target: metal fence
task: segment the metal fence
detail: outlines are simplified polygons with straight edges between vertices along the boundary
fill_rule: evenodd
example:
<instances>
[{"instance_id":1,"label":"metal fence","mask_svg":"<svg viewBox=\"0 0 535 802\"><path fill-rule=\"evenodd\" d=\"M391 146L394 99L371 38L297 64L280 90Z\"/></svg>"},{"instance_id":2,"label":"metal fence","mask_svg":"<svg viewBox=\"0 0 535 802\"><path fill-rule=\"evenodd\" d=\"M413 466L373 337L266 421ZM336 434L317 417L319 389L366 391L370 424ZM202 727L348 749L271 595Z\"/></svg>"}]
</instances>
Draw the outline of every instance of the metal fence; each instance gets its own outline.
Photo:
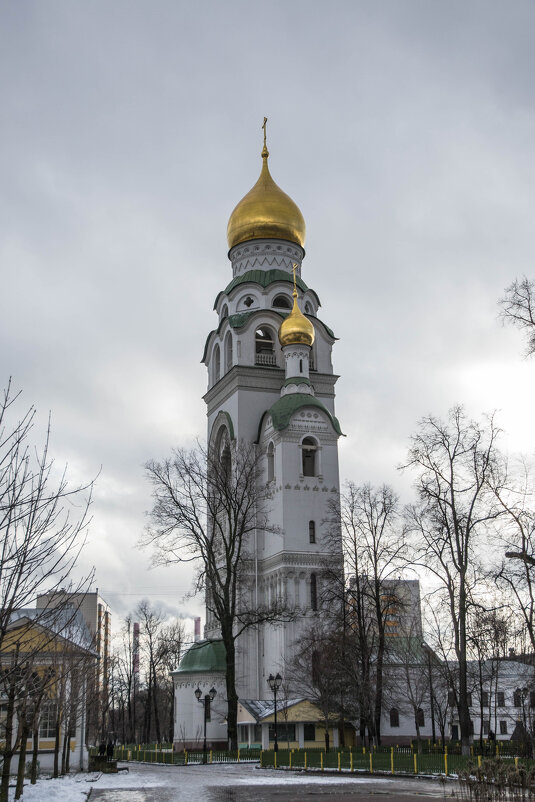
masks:
<instances>
[{"instance_id":1,"label":"metal fence","mask_svg":"<svg viewBox=\"0 0 535 802\"><path fill-rule=\"evenodd\" d=\"M223 763L260 762L261 749L215 750L207 750L206 754L201 750L193 750L174 752L171 744L156 744L144 745L135 745L115 746L113 759L128 762L138 762L171 765L183 765L205 763ZM98 747L90 747L90 755L98 755Z\"/></svg>"},{"instance_id":2,"label":"metal fence","mask_svg":"<svg viewBox=\"0 0 535 802\"><path fill-rule=\"evenodd\" d=\"M114 748L114 760L184 766L195 764L258 762L262 768L318 770L329 771L438 776L457 775L471 766L480 766L485 759L484 755L462 755L449 749L417 752L410 747L381 747L370 750L363 748L331 750L327 752L321 748L265 750L257 749L217 750L191 750L174 752L171 744L121 745ZM519 767L519 763L528 770L535 766L535 761L519 755L498 755L504 764ZM91 747L90 755L98 754L98 748Z\"/></svg>"},{"instance_id":3,"label":"metal fence","mask_svg":"<svg viewBox=\"0 0 535 802\"><path fill-rule=\"evenodd\" d=\"M457 775L471 766L480 766L485 758L480 755L470 756L449 753L448 751L419 753L408 748L384 747L380 749L368 751L364 749L334 750L327 752L315 749L309 750L297 750L262 751L260 759L261 767L268 768L310 769L324 771L366 772L371 773L440 776ZM528 769L535 765L535 761L512 756L500 758L505 763L518 767L520 759L523 766Z\"/></svg>"}]
</instances>

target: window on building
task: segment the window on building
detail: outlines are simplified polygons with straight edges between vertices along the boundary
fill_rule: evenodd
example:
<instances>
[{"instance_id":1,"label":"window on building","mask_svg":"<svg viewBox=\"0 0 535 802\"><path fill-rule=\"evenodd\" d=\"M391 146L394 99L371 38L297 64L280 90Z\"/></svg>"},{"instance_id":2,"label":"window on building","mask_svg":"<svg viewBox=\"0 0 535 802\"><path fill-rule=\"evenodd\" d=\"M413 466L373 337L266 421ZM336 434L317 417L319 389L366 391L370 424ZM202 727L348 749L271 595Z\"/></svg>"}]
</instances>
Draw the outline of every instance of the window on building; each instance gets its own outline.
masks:
<instances>
[{"instance_id":1,"label":"window on building","mask_svg":"<svg viewBox=\"0 0 535 802\"><path fill-rule=\"evenodd\" d=\"M418 727L424 727L425 725L425 717L424 712L422 708L418 708L416 711L415 717L416 723Z\"/></svg>"},{"instance_id":2,"label":"window on building","mask_svg":"<svg viewBox=\"0 0 535 802\"><path fill-rule=\"evenodd\" d=\"M507 734L508 730L507 729L507 721L505 720L500 720L499 724L500 728L500 734L503 735Z\"/></svg>"},{"instance_id":3,"label":"window on building","mask_svg":"<svg viewBox=\"0 0 535 802\"><path fill-rule=\"evenodd\" d=\"M272 304L274 308L291 309L292 307L292 303L290 297L286 295L282 294L275 297Z\"/></svg>"},{"instance_id":4,"label":"window on building","mask_svg":"<svg viewBox=\"0 0 535 802\"><path fill-rule=\"evenodd\" d=\"M513 703L515 707L521 707L522 705L522 693L520 689L516 689L514 692L513 697Z\"/></svg>"},{"instance_id":5,"label":"window on building","mask_svg":"<svg viewBox=\"0 0 535 802\"><path fill-rule=\"evenodd\" d=\"M530 691L530 708L535 708L535 691Z\"/></svg>"},{"instance_id":6,"label":"window on building","mask_svg":"<svg viewBox=\"0 0 535 802\"><path fill-rule=\"evenodd\" d=\"M395 728L399 727L399 713L398 709L394 708L393 707L390 711L390 727Z\"/></svg>"},{"instance_id":7,"label":"window on building","mask_svg":"<svg viewBox=\"0 0 535 802\"><path fill-rule=\"evenodd\" d=\"M269 482L274 479L274 443L269 443L267 451L267 481Z\"/></svg>"},{"instance_id":8,"label":"window on building","mask_svg":"<svg viewBox=\"0 0 535 802\"><path fill-rule=\"evenodd\" d=\"M304 722L304 741L310 741L314 742L316 739L316 730L315 723L311 722Z\"/></svg>"},{"instance_id":9,"label":"window on building","mask_svg":"<svg viewBox=\"0 0 535 802\"><path fill-rule=\"evenodd\" d=\"M250 308L254 303L254 298L250 296L248 296L244 299L243 304L248 308Z\"/></svg>"},{"instance_id":10,"label":"window on building","mask_svg":"<svg viewBox=\"0 0 535 802\"><path fill-rule=\"evenodd\" d=\"M474 723L472 719L470 719L469 722L469 733L472 737L474 734Z\"/></svg>"},{"instance_id":11,"label":"window on building","mask_svg":"<svg viewBox=\"0 0 535 802\"><path fill-rule=\"evenodd\" d=\"M225 372L228 372L231 368L233 364L233 352L232 335L229 331L225 338Z\"/></svg>"},{"instance_id":12,"label":"window on building","mask_svg":"<svg viewBox=\"0 0 535 802\"><path fill-rule=\"evenodd\" d=\"M214 383L220 379L221 371L220 346L217 343L214 349L214 357L213 355L214 362L213 375Z\"/></svg>"},{"instance_id":13,"label":"window on building","mask_svg":"<svg viewBox=\"0 0 535 802\"><path fill-rule=\"evenodd\" d=\"M497 704L500 708L505 706L505 693L502 691L498 691L497 694Z\"/></svg>"},{"instance_id":14,"label":"window on building","mask_svg":"<svg viewBox=\"0 0 535 802\"><path fill-rule=\"evenodd\" d=\"M483 721L483 733L484 735L488 735L490 728L490 723L488 720L484 720L486 721Z\"/></svg>"},{"instance_id":15,"label":"window on building","mask_svg":"<svg viewBox=\"0 0 535 802\"><path fill-rule=\"evenodd\" d=\"M310 581L310 598L311 608L313 611L317 611L317 581L316 574L311 574Z\"/></svg>"},{"instance_id":16,"label":"window on building","mask_svg":"<svg viewBox=\"0 0 535 802\"><path fill-rule=\"evenodd\" d=\"M221 316L220 314L221 320L222 320L228 317L228 306L225 304L224 304L221 310Z\"/></svg>"},{"instance_id":17,"label":"window on building","mask_svg":"<svg viewBox=\"0 0 535 802\"><path fill-rule=\"evenodd\" d=\"M453 707L455 706L456 702L455 696L455 692L453 690L449 690L448 693L448 706Z\"/></svg>"},{"instance_id":18,"label":"window on building","mask_svg":"<svg viewBox=\"0 0 535 802\"><path fill-rule=\"evenodd\" d=\"M313 544L316 543L316 532L315 521L311 520L310 522L309 520L309 543Z\"/></svg>"},{"instance_id":19,"label":"window on building","mask_svg":"<svg viewBox=\"0 0 535 802\"><path fill-rule=\"evenodd\" d=\"M56 730L56 724L57 708L55 702L45 702L42 708L39 726L39 735L40 739L51 739L55 738Z\"/></svg>"},{"instance_id":20,"label":"window on building","mask_svg":"<svg viewBox=\"0 0 535 802\"><path fill-rule=\"evenodd\" d=\"M302 470L303 476L307 476L312 477L316 475L316 456L317 446L314 439L310 437L305 437L302 442Z\"/></svg>"},{"instance_id":21,"label":"window on building","mask_svg":"<svg viewBox=\"0 0 535 802\"><path fill-rule=\"evenodd\" d=\"M307 301L305 304L305 313L308 314L312 314L312 308L311 304Z\"/></svg>"},{"instance_id":22,"label":"window on building","mask_svg":"<svg viewBox=\"0 0 535 802\"><path fill-rule=\"evenodd\" d=\"M484 691L483 690L481 698L481 702L483 707L488 707L489 705L489 697L488 692Z\"/></svg>"},{"instance_id":23,"label":"window on building","mask_svg":"<svg viewBox=\"0 0 535 802\"><path fill-rule=\"evenodd\" d=\"M472 707L472 695L471 693L467 693L467 701L468 707Z\"/></svg>"},{"instance_id":24,"label":"window on building","mask_svg":"<svg viewBox=\"0 0 535 802\"><path fill-rule=\"evenodd\" d=\"M295 741L295 723L277 720L277 736L279 745L281 741ZM274 724L269 724L269 740L274 742L275 731Z\"/></svg>"}]
</instances>

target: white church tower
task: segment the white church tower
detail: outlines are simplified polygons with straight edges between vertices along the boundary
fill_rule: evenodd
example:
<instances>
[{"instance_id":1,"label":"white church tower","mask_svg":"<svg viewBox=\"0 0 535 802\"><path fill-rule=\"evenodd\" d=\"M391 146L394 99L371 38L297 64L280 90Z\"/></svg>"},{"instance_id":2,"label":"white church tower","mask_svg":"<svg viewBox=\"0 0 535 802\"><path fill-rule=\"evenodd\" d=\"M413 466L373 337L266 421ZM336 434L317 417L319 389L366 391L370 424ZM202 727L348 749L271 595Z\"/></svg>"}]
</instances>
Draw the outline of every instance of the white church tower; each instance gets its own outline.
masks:
<instances>
[{"instance_id":1,"label":"white church tower","mask_svg":"<svg viewBox=\"0 0 535 802\"><path fill-rule=\"evenodd\" d=\"M264 125L261 177L230 214L227 232L232 279L214 300L219 324L207 337L203 358L208 370L208 390L204 398L207 406L209 446L216 446L223 439L254 444L264 463L264 481L271 485L270 532L258 531L256 538L257 589L260 604L281 597L304 612L295 622L251 628L237 642L236 680L239 700L259 700L273 698L266 679L272 673L284 673L285 663L292 657L292 644L317 613L321 594L320 582L327 555L321 531L331 501L339 498L338 439L342 432L334 413L334 386L338 378L333 372L331 353L335 338L331 330L319 317L320 298L302 279L306 222L295 202L279 188L270 175ZM218 638L217 623L207 618L205 629L206 647L194 648L195 660L188 651L174 677L178 697L186 699L204 670L206 683L215 683L222 666L215 663L213 641ZM200 657L204 649L208 657L206 667Z\"/></svg>"}]
</instances>

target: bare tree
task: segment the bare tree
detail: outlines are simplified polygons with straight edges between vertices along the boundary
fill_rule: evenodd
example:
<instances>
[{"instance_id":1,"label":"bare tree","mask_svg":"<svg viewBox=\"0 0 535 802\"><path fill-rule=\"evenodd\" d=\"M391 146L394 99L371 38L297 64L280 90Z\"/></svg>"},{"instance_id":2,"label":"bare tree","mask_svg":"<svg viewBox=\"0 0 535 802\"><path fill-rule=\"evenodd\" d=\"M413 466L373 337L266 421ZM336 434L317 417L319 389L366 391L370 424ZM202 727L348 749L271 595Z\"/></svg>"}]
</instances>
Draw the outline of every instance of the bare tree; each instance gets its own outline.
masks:
<instances>
[{"instance_id":1,"label":"bare tree","mask_svg":"<svg viewBox=\"0 0 535 802\"><path fill-rule=\"evenodd\" d=\"M4 643L15 612L31 605L37 595L45 590L74 589L70 578L84 544L89 518L88 514L92 485L69 487L66 470L58 471L49 454L50 422L40 451L34 448L30 440L36 414L33 406L19 414L17 407L20 394L14 393L9 382L0 400L0 654L5 652ZM8 675L4 675L4 682L9 688L10 700L12 694L14 707L21 668L19 657L22 652L11 643L9 659L3 659L4 673L13 671L14 679L11 685ZM7 802L12 751L7 740L4 745L0 802ZM28 622L28 628L33 627L40 616L51 616L46 608ZM87 577L74 588L83 593L92 578ZM31 655L25 652L21 658L25 667L31 663ZM40 651L47 646L42 642L34 647Z\"/></svg>"},{"instance_id":2,"label":"bare tree","mask_svg":"<svg viewBox=\"0 0 535 802\"><path fill-rule=\"evenodd\" d=\"M467 663L469 649L469 610L480 579L481 551L491 525L503 512L489 488L490 477L497 475L499 459L496 442L499 433L491 416L484 426L467 418L461 407L451 409L447 423L431 416L422 420L417 433L413 436L407 464L418 472L416 487L420 502L408 508L406 516L407 526L414 536L414 561L430 571L447 606L455 655L458 665L458 709L463 753L469 753L470 727Z\"/></svg>"},{"instance_id":3,"label":"bare tree","mask_svg":"<svg viewBox=\"0 0 535 802\"><path fill-rule=\"evenodd\" d=\"M401 602L396 591L398 575L405 564L406 547L403 529L400 519L398 498L391 487L385 485L375 488L368 484L357 486L350 482L341 496L340 505L334 504L331 509L333 527L337 537L341 529L345 568L344 574L335 567L331 587L336 588L336 576L344 576L344 619L342 625L348 652L344 660L356 683L355 689L361 720L361 738L366 727L372 740L380 745L383 702L383 678L388 620L394 606L400 607Z\"/></svg>"},{"instance_id":4,"label":"bare tree","mask_svg":"<svg viewBox=\"0 0 535 802\"><path fill-rule=\"evenodd\" d=\"M515 615L520 617L527 633L531 650L535 650L535 491L529 466L525 462L514 481L499 475L493 480L492 485L496 498L504 514L497 541L498 546L504 555L496 575L497 582L513 602L512 607Z\"/></svg>"},{"instance_id":5,"label":"bare tree","mask_svg":"<svg viewBox=\"0 0 535 802\"><path fill-rule=\"evenodd\" d=\"M148 529L144 544L154 546L156 562L160 564L193 561L199 566L197 590L205 590L207 614L217 625L226 650L226 688L228 709L227 728L231 748L237 748L236 641L244 631L264 622L290 620L294 613L286 608L285 600L275 599L270 605L257 602L254 591L254 537L257 530L270 531L268 516L269 493L263 480L260 462L254 448L242 443L233 442L220 451L215 449L175 450L172 457L162 462L149 462L146 467L153 489L152 527Z\"/></svg>"},{"instance_id":6,"label":"bare tree","mask_svg":"<svg viewBox=\"0 0 535 802\"><path fill-rule=\"evenodd\" d=\"M387 695L392 702L404 712L410 714L415 726L418 752L421 752L421 729L424 725L425 719L425 712L431 713L430 694L430 676L428 653L422 642L420 628L415 626L409 628L407 634L393 639L388 657L388 678Z\"/></svg>"},{"instance_id":7,"label":"bare tree","mask_svg":"<svg viewBox=\"0 0 535 802\"><path fill-rule=\"evenodd\" d=\"M506 288L504 297L499 300L502 320L509 323L526 332L527 341L526 350L526 357L535 354L535 283L524 276L521 280L515 279L511 285Z\"/></svg>"},{"instance_id":8,"label":"bare tree","mask_svg":"<svg viewBox=\"0 0 535 802\"><path fill-rule=\"evenodd\" d=\"M330 623L322 624L318 621L313 623L294 645L295 650L292 660L286 665L286 675L294 687L300 687L301 693L318 707L322 714L325 737L325 750L329 752L330 746L329 727L338 723L341 686L348 680L343 671L341 641L340 632L333 631Z\"/></svg>"}]
</instances>

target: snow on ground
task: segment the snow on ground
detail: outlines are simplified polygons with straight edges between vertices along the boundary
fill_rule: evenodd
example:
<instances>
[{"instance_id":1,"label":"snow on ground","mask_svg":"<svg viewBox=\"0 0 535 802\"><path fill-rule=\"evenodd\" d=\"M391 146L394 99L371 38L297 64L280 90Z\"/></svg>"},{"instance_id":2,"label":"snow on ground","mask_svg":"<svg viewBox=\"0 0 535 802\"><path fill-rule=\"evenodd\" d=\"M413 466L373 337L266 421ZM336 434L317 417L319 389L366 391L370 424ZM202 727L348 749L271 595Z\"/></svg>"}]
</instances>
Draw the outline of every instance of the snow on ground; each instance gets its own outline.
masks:
<instances>
[{"instance_id":1,"label":"snow on ground","mask_svg":"<svg viewBox=\"0 0 535 802\"><path fill-rule=\"evenodd\" d=\"M358 785L381 786L384 794L384 785L389 783L391 787L407 783L407 780L354 775L340 774L322 774L266 770L262 770L251 764L222 764L209 766L193 765L186 767L156 766L130 763L128 771L113 775L103 774L80 774L54 780L41 778L34 787L28 783L24 787L23 802L86 802L91 789L99 790L99 799L113 799L113 791L121 789L140 792L132 795L132 799L146 799L142 789L162 788L162 798L171 802L198 802L211 796L208 791L217 787L270 786L295 787L305 785L324 786L346 784L349 789ZM10 802L14 799L14 787L10 792ZM109 789L111 793L109 798L104 792Z\"/></svg>"}]
</instances>

